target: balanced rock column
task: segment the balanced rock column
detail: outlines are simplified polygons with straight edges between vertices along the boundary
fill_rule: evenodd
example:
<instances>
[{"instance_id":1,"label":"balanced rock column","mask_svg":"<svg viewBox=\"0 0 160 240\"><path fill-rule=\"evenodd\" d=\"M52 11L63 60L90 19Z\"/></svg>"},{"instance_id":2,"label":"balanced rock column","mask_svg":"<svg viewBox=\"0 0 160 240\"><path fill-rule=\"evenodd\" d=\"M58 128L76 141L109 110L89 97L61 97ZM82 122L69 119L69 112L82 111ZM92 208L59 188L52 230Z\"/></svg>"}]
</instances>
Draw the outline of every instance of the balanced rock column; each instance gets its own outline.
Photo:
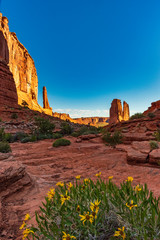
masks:
<instances>
[{"instance_id":1,"label":"balanced rock column","mask_svg":"<svg viewBox=\"0 0 160 240\"><path fill-rule=\"evenodd\" d=\"M9 52L7 42L4 36L2 31L0 31L0 107L6 106L9 107L17 107L18 105L18 99L16 87L13 77L12 73L10 71L8 66L9 60Z\"/></svg>"},{"instance_id":2,"label":"balanced rock column","mask_svg":"<svg viewBox=\"0 0 160 240\"><path fill-rule=\"evenodd\" d=\"M47 90L45 86L43 88L43 107L44 109L48 109L52 110L52 108L50 107L47 95Z\"/></svg>"}]
</instances>

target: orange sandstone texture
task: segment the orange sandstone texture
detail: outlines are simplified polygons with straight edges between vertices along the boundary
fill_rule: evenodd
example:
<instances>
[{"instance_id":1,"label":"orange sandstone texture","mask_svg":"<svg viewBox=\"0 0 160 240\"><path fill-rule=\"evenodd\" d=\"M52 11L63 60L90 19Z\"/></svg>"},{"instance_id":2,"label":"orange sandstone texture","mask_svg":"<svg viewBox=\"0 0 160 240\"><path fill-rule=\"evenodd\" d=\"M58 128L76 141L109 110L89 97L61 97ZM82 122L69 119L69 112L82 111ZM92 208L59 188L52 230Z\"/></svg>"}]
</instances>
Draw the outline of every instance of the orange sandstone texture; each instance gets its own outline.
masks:
<instances>
[{"instance_id":1,"label":"orange sandstone texture","mask_svg":"<svg viewBox=\"0 0 160 240\"><path fill-rule=\"evenodd\" d=\"M39 106L37 101L38 89L38 81L37 74L33 59L32 58L29 54L26 48L21 44L17 38L16 34L9 31L8 20L6 17L2 17L2 15L0 12L0 30L2 31L5 38L7 42L9 51L9 68L13 75L13 76L16 86L18 97L18 103L21 104L23 99L24 100L29 104L30 109L40 110L41 107Z\"/></svg>"},{"instance_id":2,"label":"orange sandstone texture","mask_svg":"<svg viewBox=\"0 0 160 240\"><path fill-rule=\"evenodd\" d=\"M160 100L159 100L155 102L152 102L150 107L145 111L144 110L144 115L146 115L151 112L152 113L153 113L157 110L160 109Z\"/></svg>"},{"instance_id":3,"label":"orange sandstone texture","mask_svg":"<svg viewBox=\"0 0 160 240\"><path fill-rule=\"evenodd\" d=\"M114 124L122 121L126 121L129 120L129 115L130 117L129 110L129 106L124 100L123 105L123 110L122 107L121 100L117 99L114 99L111 104L110 113L110 117L109 122L110 124Z\"/></svg>"},{"instance_id":4,"label":"orange sandstone texture","mask_svg":"<svg viewBox=\"0 0 160 240\"><path fill-rule=\"evenodd\" d=\"M52 110L52 108L50 107L47 95L47 90L45 86L43 88L43 107L44 109L48 109Z\"/></svg>"}]
</instances>

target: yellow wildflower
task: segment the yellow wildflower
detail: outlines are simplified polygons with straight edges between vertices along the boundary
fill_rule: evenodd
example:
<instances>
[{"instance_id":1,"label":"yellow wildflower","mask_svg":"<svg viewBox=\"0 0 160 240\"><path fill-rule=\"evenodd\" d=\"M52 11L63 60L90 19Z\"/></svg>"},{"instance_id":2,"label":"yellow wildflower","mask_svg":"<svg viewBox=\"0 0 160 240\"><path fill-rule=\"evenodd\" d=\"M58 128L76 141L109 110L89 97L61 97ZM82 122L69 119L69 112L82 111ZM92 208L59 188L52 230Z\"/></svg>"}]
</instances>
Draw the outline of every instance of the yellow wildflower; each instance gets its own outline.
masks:
<instances>
[{"instance_id":1,"label":"yellow wildflower","mask_svg":"<svg viewBox=\"0 0 160 240\"><path fill-rule=\"evenodd\" d=\"M93 218L95 218L96 220L97 216L97 215L99 208L95 209L94 211L92 211L91 215L92 213Z\"/></svg>"},{"instance_id":2,"label":"yellow wildflower","mask_svg":"<svg viewBox=\"0 0 160 240\"><path fill-rule=\"evenodd\" d=\"M91 201L90 205L91 203L90 207L93 213L97 208L99 211L99 205L101 201L96 200L93 204Z\"/></svg>"},{"instance_id":3,"label":"yellow wildflower","mask_svg":"<svg viewBox=\"0 0 160 240\"><path fill-rule=\"evenodd\" d=\"M75 177L77 178L76 179L78 180L82 177L79 175Z\"/></svg>"},{"instance_id":4,"label":"yellow wildflower","mask_svg":"<svg viewBox=\"0 0 160 240\"><path fill-rule=\"evenodd\" d=\"M30 233L35 233L33 231L29 229L25 229L23 232L23 240L27 238Z\"/></svg>"},{"instance_id":5,"label":"yellow wildflower","mask_svg":"<svg viewBox=\"0 0 160 240\"><path fill-rule=\"evenodd\" d=\"M101 172L98 173L94 176L99 177L101 176Z\"/></svg>"},{"instance_id":6,"label":"yellow wildflower","mask_svg":"<svg viewBox=\"0 0 160 240\"><path fill-rule=\"evenodd\" d=\"M76 237L69 235L71 234L66 234L65 232L61 232L63 233L62 240L67 240L76 239Z\"/></svg>"},{"instance_id":7,"label":"yellow wildflower","mask_svg":"<svg viewBox=\"0 0 160 240\"><path fill-rule=\"evenodd\" d=\"M60 181L61 182L59 182L55 185L62 187L64 186L64 183Z\"/></svg>"},{"instance_id":8,"label":"yellow wildflower","mask_svg":"<svg viewBox=\"0 0 160 240\"><path fill-rule=\"evenodd\" d=\"M22 224L19 228L20 230L24 228L26 224L23 220L23 223Z\"/></svg>"},{"instance_id":9,"label":"yellow wildflower","mask_svg":"<svg viewBox=\"0 0 160 240\"><path fill-rule=\"evenodd\" d=\"M28 214L26 214L25 217L24 221L26 221L30 219L30 215Z\"/></svg>"},{"instance_id":10,"label":"yellow wildflower","mask_svg":"<svg viewBox=\"0 0 160 240\"><path fill-rule=\"evenodd\" d=\"M90 214L89 213L89 212L85 213L83 214L85 215L78 215L82 218L79 220L83 221L83 225L86 221L89 221L92 225L93 220L93 216Z\"/></svg>"},{"instance_id":11,"label":"yellow wildflower","mask_svg":"<svg viewBox=\"0 0 160 240\"><path fill-rule=\"evenodd\" d=\"M67 195L67 190L65 195L61 195L61 205L63 205L65 201L69 200L70 198L71 197Z\"/></svg>"},{"instance_id":12,"label":"yellow wildflower","mask_svg":"<svg viewBox=\"0 0 160 240\"><path fill-rule=\"evenodd\" d=\"M133 177L131 177L129 176L126 181L131 182L133 181Z\"/></svg>"},{"instance_id":13,"label":"yellow wildflower","mask_svg":"<svg viewBox=\"0 0 160 240\"><path fill-rule=\"evenodd\" d=\"M135 191L139 192L140 191L143 189L139 187L139 186L138 184L135 188Z\"/></svg>"},{"instance_id":14,"label":"yellow wildflower","mask_svg":"<svg viewBox=\"0 0 160 240\"><path fill-rule=\"evenodd\" d=\"M119 227L117 232L116 230L114 236L118 236L117 237L121 236L123 240L126 238L126 235L124 231L125 227L122 227L122 229L120 228Z\"/></svg>"},{"instance_id":15,"label":"yellow wildflower","mask_svg":"<svg viewBox=\"0 0 160 240\"><path fill-rule=\"evenodd\" d=\"M73 187L73 184L71 182L67 184L68 188L69 189Z\"/></svg>"},{"instance_id":16,"label":"yellow wildflower","mask_svg":"<svg viewBox=\"0 0 160 240\"><path fill-rule=\"evenodd\" d=\"M80 206L78 205L76 210L79 212L80 212Z\"/></svg>"},{"instance_id":17,"label":"yellow wildflower","mask_svg":"<svg viewBox=\"0 0 160 240\"><path fill-rule=\"evenodd\" d=\"M113 179L113 176L109 176L108 178L109 180Z\"/></svg>"},{"instance_id":18,"label":"yellow wildflower","mask_svg":"<svg viewBox=\"0 0 160 240\"><path fill-rule=\"evenodd\" d=\"M134 207L137 207L137 204L133 204L133 200L131 200L129 204L127 202L126 205L130 210Z\"/></svg>"},{"instance_id":19,"label":"yellow wildflower","mask_svg":"<svg viewBox=\"0 0 160 240\"><path fill-rule=\"evenodd\" d=\"M86 178L85 177L84 181L86 184L90 182L90 179Z\"/></svg>"},{"instance_id":20,"label":"yellow wildflower","mask_svg":"<svg viewBox=\"0 0 160 240\"><path fill-rule=\"evenodd\" d=\"M48 197L49 201L50 200L54 197L55 193L55 189L54 188L50 188L50 191L47 193Z\"/></svg>"}]
</instances>

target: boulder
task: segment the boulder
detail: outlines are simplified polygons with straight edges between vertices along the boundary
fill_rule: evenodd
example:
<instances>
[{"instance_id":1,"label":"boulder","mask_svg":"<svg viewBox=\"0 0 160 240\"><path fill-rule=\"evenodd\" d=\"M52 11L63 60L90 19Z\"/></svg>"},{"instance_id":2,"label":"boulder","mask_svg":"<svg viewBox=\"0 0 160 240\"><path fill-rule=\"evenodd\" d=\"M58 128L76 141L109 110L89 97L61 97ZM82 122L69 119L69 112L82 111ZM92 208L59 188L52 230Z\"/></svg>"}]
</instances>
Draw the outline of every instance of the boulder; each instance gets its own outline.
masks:
<instances>
[{"instance_id":1,"label":"boulder","mask_svg":"<svg viewBox=\"0 0 160 240\"><path fill-rule=\"evenodd\" d=\"M150 154L149 155L149 163L153 164L157 164L160 165L160 148L158 149L152 150Z\"/></svg>"}]
</instances>

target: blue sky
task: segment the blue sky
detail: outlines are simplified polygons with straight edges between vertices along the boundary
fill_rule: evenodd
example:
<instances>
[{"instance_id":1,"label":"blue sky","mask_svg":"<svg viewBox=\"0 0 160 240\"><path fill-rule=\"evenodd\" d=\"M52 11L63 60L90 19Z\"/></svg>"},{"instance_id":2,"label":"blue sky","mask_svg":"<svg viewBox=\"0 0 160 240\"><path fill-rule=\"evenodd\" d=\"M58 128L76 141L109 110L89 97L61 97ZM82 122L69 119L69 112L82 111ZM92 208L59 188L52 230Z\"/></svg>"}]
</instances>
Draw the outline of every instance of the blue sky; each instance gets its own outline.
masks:
<instances>
[{"instance_id":1,"label":"blue sky","mask_svg":"<svg viewBox=\"0 0 160 240\"><path fill-rule=\"evenodd\" d=\"M48 0L44 1L40 0L2 0L2 13L9 18L10 31L16 32L18 38L28 50L35 62L37 70L39 82L39 104L42 105L42 86L47 87L49 101L53 111L57 111L70 113L72 117L85 116L108 116L108 110L113 99L118 98L129 103L130 107L131 113L144 111L152 102L160 99L160 0L139 0L109 0Z\"/></svg>"}]
</instances>

